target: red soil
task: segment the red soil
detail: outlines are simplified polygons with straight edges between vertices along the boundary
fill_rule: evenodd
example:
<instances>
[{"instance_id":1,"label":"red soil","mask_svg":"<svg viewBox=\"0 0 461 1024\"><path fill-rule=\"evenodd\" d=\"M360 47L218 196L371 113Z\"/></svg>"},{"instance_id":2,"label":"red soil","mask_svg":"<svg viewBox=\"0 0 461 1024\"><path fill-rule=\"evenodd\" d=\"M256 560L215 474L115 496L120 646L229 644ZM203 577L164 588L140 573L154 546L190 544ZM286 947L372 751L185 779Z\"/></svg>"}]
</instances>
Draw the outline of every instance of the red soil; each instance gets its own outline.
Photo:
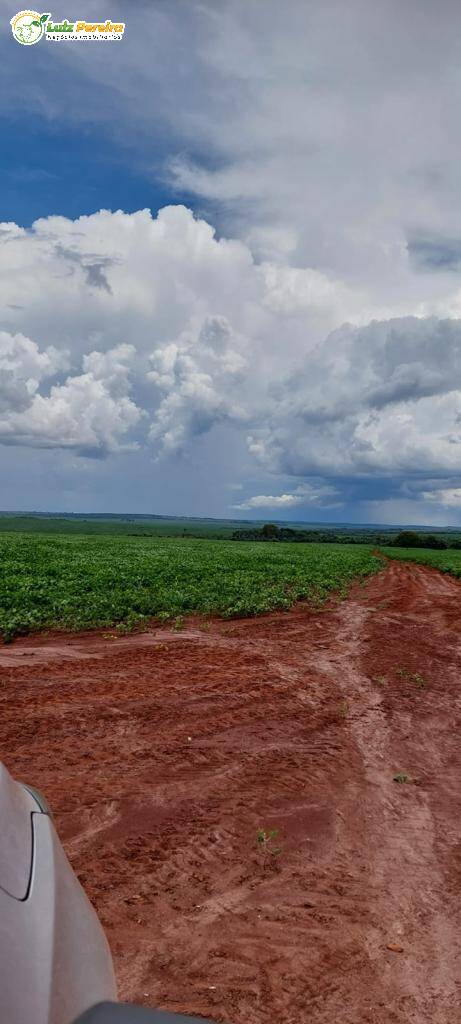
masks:
<instances>
[{"instance_id":1,"label":"red soil","mask_svg":"<svg viewBox=\"0 0 461 1024\"><path fill-rule=\"evenodd\" d=\"M28 639L0 649L1 751L9 770L48 794L67 853L99 912L113 949L122 998L238 1024L262 1024L267 1021L308 1024L454 1024L461 1020L461 583L423 567L395 562L341 603L314 612L299 604L292 612L201 627L196 621L177 633L164 628L124 639L102 634ZM256 843L258 828L278 829L279 855L265 854ZM409 774L408 785L392 781L398 771ZM425 688L398 668L423 676Z\"/></svg>"}]
</instances>

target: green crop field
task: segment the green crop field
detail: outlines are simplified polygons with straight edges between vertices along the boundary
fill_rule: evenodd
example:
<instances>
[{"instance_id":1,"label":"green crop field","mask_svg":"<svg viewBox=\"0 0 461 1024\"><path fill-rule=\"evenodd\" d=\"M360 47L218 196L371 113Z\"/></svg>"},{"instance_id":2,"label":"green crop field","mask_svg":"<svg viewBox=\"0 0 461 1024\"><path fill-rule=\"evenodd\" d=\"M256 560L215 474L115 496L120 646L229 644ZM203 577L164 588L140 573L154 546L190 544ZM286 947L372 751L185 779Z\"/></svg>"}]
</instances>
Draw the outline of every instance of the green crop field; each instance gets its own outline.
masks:
<instances>
[{"instance_id":1,"label":"green crop field","mask_svg":"<svg viewBox=\"0 0 461 1024\"><path fill-rule=\"evenodd\" d=\"M79 535L89 535L157 536L192 536L213 539L224 539L231 536L234 531L242 525L241 521L224 520L167 518L143 516L105 516L91 515L87 517L78 515L66 517L62 516L30 515L0 513L0 532Z\"/></svg>"},{"instance_id":2,"label":"green crop field","mask_svg":"<svg viewBox=\"0 0 461 1024\"><path fill-rule=\"evenodd\" d=\"M288 609L297 599L305 598L320 604L333 590L343 594L352 580L378 571L383 565L372 553L372 546L339 544L267 544L176 538L78 535L18 533L1 533L0 538L0 633L5 640L29 631L50 628L85 629L97 626L120 626L127 629L150 618L168 619L194 612L224 616L238 616L262 613L271 609Z\"/></svg>"},{"instance_id":3,"label":"green crop field","mask_svg":"<svg viewBox=\"0 0 461 1024\"><path fill-rule=\"evenodd\" d=\"M448 572L457 577L461 576L461 550L453 549L441 550L434 550L418 548L407 548L381 547L380 550L388 557L404 561L412 561L432 566L444 572Z\"/></svg>"}]
</instances>

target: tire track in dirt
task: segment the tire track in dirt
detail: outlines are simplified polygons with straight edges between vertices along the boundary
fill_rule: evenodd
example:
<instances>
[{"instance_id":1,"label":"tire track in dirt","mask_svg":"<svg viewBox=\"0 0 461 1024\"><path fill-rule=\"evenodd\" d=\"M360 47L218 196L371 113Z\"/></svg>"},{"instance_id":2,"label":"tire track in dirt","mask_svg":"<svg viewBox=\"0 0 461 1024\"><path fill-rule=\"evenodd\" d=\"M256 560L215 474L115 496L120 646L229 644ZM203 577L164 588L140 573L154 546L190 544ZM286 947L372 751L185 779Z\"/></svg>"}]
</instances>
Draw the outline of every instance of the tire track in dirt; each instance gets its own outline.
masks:
<instances>
[{"instance_id":1,"label":"tire track in dirt","mask_svg":"<svg viewBox=\"0 0 461 1024\"><path fill-rule=\"evenodd\" d=\"M460 1020L461 765L459 748L461 656L461 584L424 567L394 562L342 602L314 611L301 604L287 613L202 627L195 619L177 634L164 627L116 640L102 634L27 639L0 649L0 733L2 757L16 775L39 786L49 796L66 849L105 925L114 953L122 997L238 1024L261 1024L270 1018L314 1024L448 1024ZM279 830L280 855L263 857L255 839L259 828ZM393 774L407 771L413 782L397 786ZM414 684L414 674L424 677L424 689Z\"/></svg>"},{"instance_id":2,"label":"tire track in dirt","mask_svg":"<svg viewBox=\"0 0 461 1024\"><path fill-rule=\"evenodd\" d=\"M376 908L379 912L380 926L372 928L366 938L370 959L379 961L383 954L383 922L387 926L392 945L401 946L404 957L399 956L388 972L388 1001L396 996L407 1003L407 1010L418 1020L445 1021L460 1011L460 989L459 938L451 922L445 919L444 883L435 848L435 827L427 794L419 790L414 800L402 803L389 767L394 759L393 738L386 717L382 696L378 690L370 691L370 679L361 669L362 648L366 639L366 626L370 611L362 605L350 601L337 610L338 627L332 654L322 653L317 666L330 679L336 675L350 709L349 727L362 758L364 776L373 789L373 803L379 811L380 828L366 826L365 847L380 888ZM418 957L412 954L415 936L418 941ZM452 588L443 587L442 593L452 593Z\"/></svg>"}]
</instances>

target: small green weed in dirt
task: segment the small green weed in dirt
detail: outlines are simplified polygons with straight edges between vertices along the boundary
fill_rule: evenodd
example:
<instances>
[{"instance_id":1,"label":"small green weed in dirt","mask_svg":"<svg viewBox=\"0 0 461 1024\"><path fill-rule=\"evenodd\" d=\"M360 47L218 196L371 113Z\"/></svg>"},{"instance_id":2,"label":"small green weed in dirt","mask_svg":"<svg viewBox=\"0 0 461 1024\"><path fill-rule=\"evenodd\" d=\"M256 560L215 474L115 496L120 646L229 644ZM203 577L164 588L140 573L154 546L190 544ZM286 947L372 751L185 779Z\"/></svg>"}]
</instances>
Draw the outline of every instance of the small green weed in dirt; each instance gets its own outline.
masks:
<instances>
[{"instance_id":1,"label":"small green weed in dirt","mask_svg":"<svg viewBox=\"0 0 461 1024\"><path fill-rule=\"evenodd\" d=\"M346 719L349 713L349 703L347 699L343 699L338 706L338 717L343 720Z\"/></svg>"},{"instance_id":2,"label":"small green weed in dirt","mask_svg":"<svg viewBox=\"0 0 461 1024\"><path fill-rule=\"evenodd\" d=\"M126 635L131 633L139 627L145 617L135 613L129 613L126 617L125 621L118 623L115 627L118 635Z\"/></svg>"},{"instance_id":3,"label":"small green weed in dirt","mask_svg":"<svg viewBox=\"0 0 461 1024\"><path fill-rule=\"evenodd\" d=\"M258 850L262 855L263 866L266 867L270 862L274 860L280 855L282 851L281 847L275 845L274 843L279 833L279 829L272 829L268 831L264 829L260 828L257 833L256 841Z\"/></svg>"},{"instance_id":4,"label":"small green weed in dirt","mask_svg":"<svg viewBox=\"0 0 461 1024\"><path fill-rule=\"evenodd\" d=\"M426 686L426 682L424 678L421 674L416 672L414 673L403 667L398 667L396 670L396 674L401 678L407 681L411 682L419 688L423 690Z\"/></svg>"},{"instance_id":5,"label":"small green weed in dirt","mask_svg":"<svg viewBox=\"0 0 461 1024\"><path fill-rule=\"evenodd\" d=\"M386 679L384 675L379 675L374 677L373 681L378 684L380 685L384 685L386 683Z\"/></svg>"},{"instance_id":6,"label":"small green weed in dirt","mask_svg":"<svg viewBox=\"0 0 461 1024\"><path fill-rule=\"evenodd\" d=\"M180 615L179 615L175 617L172 627L174 631L180 631L185 628L184 627L185 623L184 616Z\"/></svg>"},{"instance_id":7,"label":"small green weed in dirt","mask_svg":"<svg viewBox=\"0 0 461 1024\"><path fill-rule=\"evenodd\" d=\"M403 772L399 772L393 776L393 781L399 784L406 784L410 782L410 778L409 778L408 774L407 774Z\"/></svg>"}]
</instances>

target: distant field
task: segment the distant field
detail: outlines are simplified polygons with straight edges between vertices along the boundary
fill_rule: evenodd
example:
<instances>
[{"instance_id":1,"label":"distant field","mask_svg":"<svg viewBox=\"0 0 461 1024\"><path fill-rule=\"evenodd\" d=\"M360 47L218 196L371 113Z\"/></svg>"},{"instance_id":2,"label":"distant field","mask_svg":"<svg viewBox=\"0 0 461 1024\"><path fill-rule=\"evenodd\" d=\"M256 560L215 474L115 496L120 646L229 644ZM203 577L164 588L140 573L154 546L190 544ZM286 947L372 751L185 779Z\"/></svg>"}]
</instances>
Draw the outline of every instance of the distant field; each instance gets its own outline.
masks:
<instances>
[{"instance_id":1,"label":"distant field","mask_svg":"<svg viewBox=\"0 0 461 1024\"><path fill-rule=\"evenodd\" d=\"M99 535L149 536L193 536L209 538L227 538L242 525L241 521L196 519L186 519L115 516L106 518L101 516L75 517L12 515L2 514L0 518L0 533L8 532L21 533L26 532L42 534Z\"/></svg>"},{"instance_id":2,"label":"distant field","mask_svg":"<svg viewBox=\"0 0 461 1024\"><path fill-rule=\"evenodd\" d=\"M0 632L6 640L22 633L54 627L74 630L117 625L130 628L145 618L175 618L193 612L231 616L251 615L278 608L288 608L300 597L321 603L331 591L345 592L352 579L378 571L383 564L372 554L372 546L336 544L265 544L176 538L45 534L9 532L0 534Z\"/></svg>"},{"instance_id":3,"label":"distant field","mask_svg":"<svg viewBox=\"0 0 461 1024\"><path fill-rule=\"evenodd\" d=\"M26 532L43 534L100 535L191 537L218 539L230 538L234 532L244 529L261 527L266 520L195 518L182 518L127 514L111 515L94 514L50 515L0 512L0 532ZM389 544L399 528L382 526L369 526L349 524L327 524L311 522L274 521L280 526L287 526L293 529L331 535L331 543L336 540L366 543L377 543L377 534L381 542L383 536Z\"/></svg>"},{"instance_id":4,"label":"distant field","mask_svg":"<svg viewBox=\"0 0 461 1024\"><path fill-rule=\"evenodd\" d=\"M430 565L444 572L448 572L455 576L461 576L461 550L449 549L440 551L416 548L406 548L380 547L381 551L390 558L397 559L404 561L412 561Z\"/></svg>"}]
</instances>

